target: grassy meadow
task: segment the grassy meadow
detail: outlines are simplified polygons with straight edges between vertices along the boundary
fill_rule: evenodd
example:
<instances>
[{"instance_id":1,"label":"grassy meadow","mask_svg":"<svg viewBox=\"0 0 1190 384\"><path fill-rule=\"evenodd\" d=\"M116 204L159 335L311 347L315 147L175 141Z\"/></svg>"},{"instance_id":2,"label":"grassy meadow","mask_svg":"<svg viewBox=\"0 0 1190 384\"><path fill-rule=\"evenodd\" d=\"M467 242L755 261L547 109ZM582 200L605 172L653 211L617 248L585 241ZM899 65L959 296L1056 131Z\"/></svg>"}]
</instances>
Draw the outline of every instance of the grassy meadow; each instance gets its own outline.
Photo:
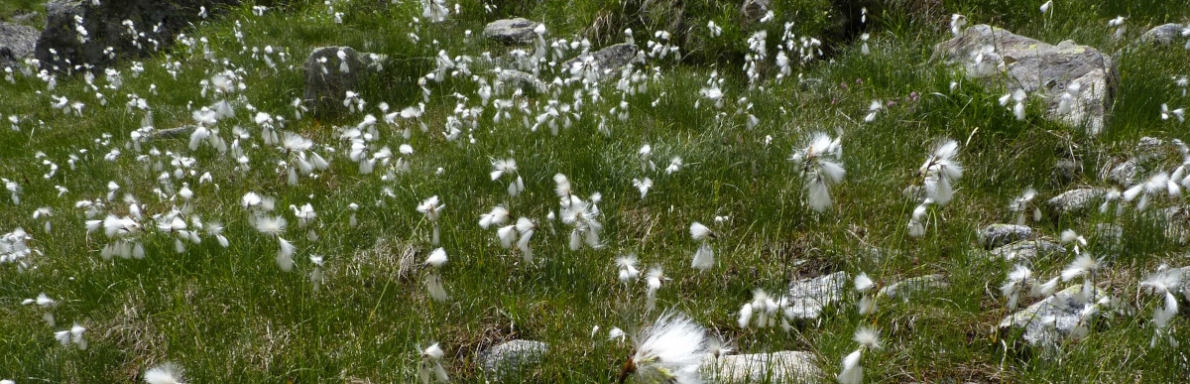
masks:
<instances>
[{"instance_id":1,"label":"grassy meadow","mask_svg":"<svg viewBox=\"0 0 1190 384\"><path fill-rule=\"evenodd\" d=\"M1190 319L1182 309L1167 330L1182 346L1152 342L1159 297L1142 293L1137 285L1160 266L1187 267L1187 243L1161 209L1186 206L1179 197L1154 198L1149 207L1045 216L1027 225L1053 240L1069 228L1090 240L1082 249L1102 258L1097 285L1116 301L1081 339L1063 342L1055 352L1027 344L1020 329L997 327L1010 312L999 289L1017 262L992 256L980 246L977 231L988 224L1016 222L1009 204L1029 186L1038 190L1035 205L1074 187L1128 188L1099 176L1104 165L1135 155L1140 137L1190 140L1186 123L1161 117L1161 104L1182 109L1190 99L1173 78L1190 75L1190 49L1136 43L1147 27L1190 19L1190 5L1159 1L1054 1L1052 14L1039 13L1040 1L997 0L836 2L821 0L773 0L774 21L746 22L737 2L604 0L460 2L441 22L431 22L417 1L331 0L275 4L258 13L250 3L197 23L172 47L95 75L16 73L0 83L0 177L16 191L0 190L0 235L22 228L33 254L0 265L0 378L22 383L126 383L143 381L146 370L168 361L185 368L186 383L416 383L422 347L438 342L452 383L494 380L476 364L485 349L513 338L549 342L543 362L514 371L504 382L610 383L634 351L633 336L667 310L680 311L742 353L809 351L823 374L806 382L835 382L860 326L877 330L882 344L863 356L864 382L1178 383L1190 380ZM1024 121L997 101L1006 91L986 88L935 57L934 45L949 38L952 13L1054 44L1069 39L1098 49L1114 58L1121 78L1105 130L1098 135L1042 118L1042 98L1029 98ZM545 23L547 42L589 40L592 50L623 41L628 27L641 50L664 28L680 54L633 64L633 75L583 83L558 70L582 49L550 49L538 76L550 86L484 90L517 49L482 38L485 23L515 15ZM758 288L779 296L793 281L838 272L869 275L879 287L917 276L944 275L950 287L879 302L875 312L860 315L852 286L816 320L793 322L791 329L739 327L738 312ZM294 105L304 91L303 63L314 47L343 46L387 56L359 89L361 110L317 114ZM918 203L902 195L936 144L955 139L963 171L950 204L929 207L923 237L910 236L907 224ZM799 166L788 159L818 132L840 138L844 181L830 187L831 206L822 213L811 209ZM148 120L156 131L195 124L195 112L226 100L235 112L209 125L228 145L237 140L242 156L203 143L192 150L189 136L138 141L132 136ZM573 195L598 206L599 246L573 248L555 184L557 173L568 177ZM299 154L265 141L259 113L269 114L275 131L305 137L330 167L287 180ZM88 220L134 216L143 229L127 236L143 246L144 258L103 257L111 236L87 229ZM343 135L369 116L377 117L368 155L390 147L392 159L364 175ZM524 217L535 223L532 263L500 244L496 229ZM694 221L711 228L715 262L708 270L691 269ZM257 228L264 217L284 217L288 224L278 235L295 246L291 271L278 267L279 240ZM792 73L781 77L775 58L787 29L797 47L813 36L823 44L805 56L789 49ZM1030 269L1041 280L1057 277L1077 256L1069 252L1031 260ZM766 29L766 58L750 81L748 38ZM665 271L653 310L647 309L645 274L655 266ZM1137 175L1139 181L1182 164L1173 149ZM615 259L636 254L642 278L620 282ZM485 229L476 223L498 204L510 211L511 222ZM54 338L74 323L85 327L86 350ZM416 208L433 195L445 206L433 223ZM1073 159L1081 170L1071 179L1054 176L1057 159ZM249 192L275 200L273 212L241 205ZM490 178L493 160L515 159L516 174ZM450 299L433 300L424 284L438 274ZM0 18L39 4L0 0ZM420 116L386 122L383 115L421 105ZM440 267L425 266L425 257L440 246L450 258ZM1122 227L1118 242L1096 234L1098 224ZM169 224L175 216L198 234L199 243ZM723 106L705 96L710 81L720 85ZM317 214L303 227L296 213L308 203ZM627 341L608 340L607 331L619 327L629 334ZM517 175L525 189L514 198L506 190ZM1107 21L1126 15L1122 39ZM56 305L21 304L42 293ZM644 197L632 181L646 178L653 184ZM209 229L222 223L226 248ZM884 107L864 122L874 99ZM214 77L236 84L221 93ZM442 54L455 65L442 71Z\"/></svg>"}]
</instances>

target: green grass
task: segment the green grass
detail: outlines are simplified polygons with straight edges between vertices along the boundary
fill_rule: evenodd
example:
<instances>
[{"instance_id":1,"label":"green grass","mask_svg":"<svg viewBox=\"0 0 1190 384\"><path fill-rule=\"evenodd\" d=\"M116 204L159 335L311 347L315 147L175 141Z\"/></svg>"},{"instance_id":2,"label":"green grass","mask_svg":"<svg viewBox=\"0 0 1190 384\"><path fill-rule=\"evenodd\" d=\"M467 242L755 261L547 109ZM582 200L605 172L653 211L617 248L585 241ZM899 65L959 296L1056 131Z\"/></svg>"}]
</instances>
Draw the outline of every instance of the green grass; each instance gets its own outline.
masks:
<instances>
[{"instance_id":1,"label":"green grass","mask_svg":"<svg viewBox=\"0 0 1190 384\"><path fill-rule=\"evenodd\" d=\"M336 128L358 124L364 113L294 120L290 102L303 94L302 61L315 46L342 45L390 56L383 72L361 90L368 113L380 116L380 101L399 109L424 101L416 79L433 69L436 52L477 57L508 50L478 38L485 22L514 14L547 21L552 37L575 37L612 1L502 2L491 15L477 3L465 3L463 16L417 27L418 44L407 37L421 6L356 0L336 4L344 22L337 25L322 3L284 5L256 18L246 5L221 19L202 22L186 35L207 38L217 60L204 60L201 43L142 60L145 72L135 77L125 62L120 90L101 89L109 103L103 107L80 77L59 76L53 91L36 77L22 76L1 87L0 114L20 116L19 131L0 131L0 176L21 184L20 205L0 197L0 233L25 227L38 254L25 260L29 268L0 264L0 378L26 382L130 382L167 359L186 367L188 382L413 382L421 344L441 342L446 368L458 382L484 382L475 360L490 345L514 338L548 341L553 349L542 363L515 373L528 382L612 382L633 347L604 340L608 329L639 330L666 308L679 309L733 342L740 353L809 350L831 383L859 325L879 329L884 347L863 358L867 382L1181 382L1190 372L1184 348L1149 347L1153 298L1136 299L1136 281L1163 263L1184 267L1185 241L1165 235L1166 221L1153 211L1049 217L1031 226L1052 238L1068 227L1089 236L1098 223L1120 223L1125 233L1119 246L1093 241L1090 249L1106 256L1106 287L1132 312L1099 321L1086 340L1066 345L1055 359L1019 341L1019 331L994 331L1005 310L997 288L1013 264L980 251L974 233L986 224L1014 220L1007 203L1031 185L1042 200L1077 185L1110 186L1096 174L1109 155L1129 156L1140 136L1190 140L1183 125L1158 117L1161 103L1182 108L1188 101L1169 77L1186 75L1188 52L1179 48L1132 47L1112 39L1106 21L1118 14L1131 15L1129 41L1148 23L1185 20L1187 5L1160 11L1112 2L1082 9L1060 2L1053 17L1042 23L1032 1L966 1L921 11L909 3L872 3L869 25L871 56L844 40L826 58L795 69L795 78L749 90L738 59L751 32L732 20L738 9L690 1L691 24L704 34L706 19L725 27L720 41L690 42L685 51L723 52L723 56L659 64L646 92L626 96L609 81L567 129L528 131L516 110L512 119L493 123L491 107L453 143L439 133L464 94L468 108L478 105L477 86L465 76L428 84L424 134L412 122L380 126L379 146L412 145L411 170L391 180L360 174ZM950 36L945 24L952 12L1054 43L1068 38L1114 54L1122 81L1109 126L1097 137L1040 118L1041 105L1032 105L1024 122L996 103L1003 91L983 88L931 58L934 44ZM738 328L735 313L756 288L782 293L791 281L836 271L866 272L882 284L929 274L947 275L951 288L882 303L876 315L859 316L854 291L815 322L796 324L793 330ZM205 222L222 221L231 247L222 249L211 237L176 254L172 237L152 230L144 236L145 260L102 260L103 233L86 234L80 200L105 201L107 214L127 215L123 195L135 196L146 215L166 213L182 202L157 197L158 175L173 170L170 154L193 157L195 173L166 183L175 190L187 181L196 194L188 207ZM237 94L237 115L218 124L229 143L232 126L247 127L251 171L237 172L235 160L208 147L190 152L186 139L152 141L141 153L125 146L145 112L124 107L131 93L148 99L158 130L191 124L191 110L216 101L202 96L199 82L229 68L241 74L248 88ZM948 137L959 141L965 173L952 204L932 210L926 237L908 238L905 225L915 204L900 196L935 142ZM815 131L842 135L846 181L831 189L835 207L822 215L806 208L800 180L788 158ZM284 129L312 139L332 168L289 187L275 165L288 157L263 144L248 105L288 120ZM544 219L559 208L552 176L567 174L577 195L602 194L603 249L568 250L566 225ZM250 190L274 198L297 250L293 272L281 272L274 263L277 242L255 231L238 199ZM539 261L528 265L475 223L497 203L540 223L532 244ZM449 261L441 271L451 300L435 303L425 293L420 263L431 249L430 226L414 208L435 194L448 206L439 222ZM655 312L644 311L644 283L617 283L613 259L628 252L667 272ZM716 267L702 273L688 267L697 244L686 232L693 221L711 224L717 215L730 218L715 229ZM491 159L516 158L527 191L514 199L488 177ZM1054 159L1071 151L1086 169L1073 183L1057 183L1051 175ZM698 95L712 70L724 77L727 106L717 111ZM52 334L76 322L86 325L89 350L58 346ZM320 239L308 240L287 207L307 203L319 212L311 228ZM42 292L57 300L55 327L46 326L40 309L19 303ZM1075 257L1071 253L1034 262L1035 275L1052 278ZM290 56L273 71L249 52L269 45ZM50 108L52 95L86 103L81 118ZM799 36L824 36L834 28L828 19L799 23ZM325 256L325 283L317 287L308 278L313 254ZM861 123L873 99L896 102L871 123ZM641 171L636 152L651 144L657 171ZM743 96L761 123L749 129L736 101ZM53 209L49 234L31 215L39 206ZM631 180L650 176L656 185L642 201ZM828 13L843 11L820 2L778 2ZM551 96L528 92L529 120ZM475 60L470 71L490 81L492 65ZM607 113L625 100L630 116L622 122ZM1175 337L1188 338L1185 313L1175 318ZM660 172L675 155L686 164L677 174ZM106 201L108 180L122 186L113 201ZM770 61L781 33L769 31ZM175 79L162 65L175 61L181 67ZM405 272L400 259L410 251L413 269ZM1181 201L1165 199L1155 207L1183 206ZM597 132L603 115L612 135ZM103 157L117 147L122 153L114 162ZM60 167L51 178L43 159ZM198 184L207 171L215 184ZM1155 162L1176 166L1175 156ZM571 103L572 87L560 99Z\"/></svg>"}]
</instances>

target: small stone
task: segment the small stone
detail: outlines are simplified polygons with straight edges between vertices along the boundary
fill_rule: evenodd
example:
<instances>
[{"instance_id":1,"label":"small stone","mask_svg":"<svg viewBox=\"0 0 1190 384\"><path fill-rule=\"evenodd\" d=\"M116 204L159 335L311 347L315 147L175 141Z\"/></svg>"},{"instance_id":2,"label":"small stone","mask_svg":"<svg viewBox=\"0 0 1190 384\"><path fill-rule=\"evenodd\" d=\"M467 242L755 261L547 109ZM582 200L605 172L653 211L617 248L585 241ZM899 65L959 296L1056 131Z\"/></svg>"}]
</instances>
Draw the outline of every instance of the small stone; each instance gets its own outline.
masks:
<instances>
[{"instance_id":1,"label":"small stone","mask_svg":"<svg viewBox=\"0 0 1190 384\"><path fill-rule=\"evenodd\" d=\"M1053 254L1066 252L1065 247L1048 239L1040 239L1018 241L998 247L990 251L991 254L1008 260L1022 259L1032 261L1036 260L1040 257L1044 257Z\"/></svg>"},{"instance_id":2,"label":"small stone","mask_svg":"<svg viewBox=\"0 0 1190 384\"><path fill-rule=\"evenodd\" d=\"M1095 225L1094 236L1098 239L1105 240L1109 243L1118 243L1122 239L1123 231L1123 227L1117 224L1109 223L1099 223Z\"/></svg>"},{"instance_id":3,"label":"small stone","mask_svg":"<svg viewBox=\"0 0 1190 384\"><path fill-rule=\"evenodd\" d=\"M1168 207L1160 211L1164 219L1163 228L1166 237L1183 241L1190 237L1190 211L1181 207Z\"/></svg>"},{"instance_id":4,"label":"small stone","mask_svg":"<svg viewBox=\"0 0 1190 384\"><path fill-rule=\"evenodd\" d=\"M1060 185L1065 185L1072 182L1077 179L1082 170L1082 165L1077 160L1066 158L1055 160L1054 170L1052 175L1055 182Z\"/></svg>"},{"instance_id":5,"label":"small stone","mask_svg":"<svg viewBox=\"0 0 1190 384\"><path fill-rule=\"evenodd\" d=\"M1107 163L1100 171L1099 177L1104 180L1111 181L1124 186L1130 186L1134 184L1137 175L1139 171L1139 166L1140 160L1134 156L1121 162Z\"/></svg>"},{"instance_id":6,"label":"small stone","mask_svg":"<svg viewBox=\"0 0 1190 384\"><path fill-rule=\"evenodd\" d=\"M804 382L821 382L822 373L815 364L816 359L812 353L801 351L778 351L780 352L720 356L708 355L704 358L701 367L701 371L716 379L716 382L736 383L751 382L793 383Z\"/></svg>"},{"instance_id":7,"label":"small stone","mask_svg":"<svg viewBox=\"0 0 1190 384\"><path fill-rule=\"evenodd\" d=\"M1170 23L1155 27L1145 32L1140 38L1140 42L1153 43L1163 45L1169 45L1174 42L1175 38L1182 36L1182 33L1185 27L1180 24Z\"/></svg>"},{"instance_id":8,"label":"small stone","mask_svg":"<svg viewBox=\"0 0 1190 384\"><path fill-rule=\"evenodd\" d=\"M1030 238L1033 234L1032 229L1026 226L1011 224L990 224L979 231L978 235L981 243L985 249L993 249L1013 242Z\"/></svg>"},{"instance_id":9,"label":"small stone","mask_svg":"<svg viewBox=\"0 0 1190 384\"><path fill-rule=\"evenodd\" d=\"M515 370L539 362L549 350L549 345L543 342L528 340L512 340L491 347L479 357L479 365L487 374L499 376L511 370Z\"/></svg>"},{"instance_id":10,"label":"small stone","mask_svg":"<svg viewBox=\"0 0 1190 384\"><path fill-rule=\"evenodd\" d=\"M894 283L883 288L878 292L878 296L882 296L890 298L900 298L907 300L913 295L924 291L936 289L944 289L950 286L945 276L938 274L928 275L910 278Z\"/></svg>"},{"instance_id":11,"label":"small stone","mask_svg":"<svg viewBox=\"0 0 1190 384\"><path fill-rule=\"evenodd\" d=\"M845 272L840 271L831 274L808 279L799 280L791 285L787 298L788 305L785 309L786 317L790 319L815 319L819 317L823 308L828 305L842 299L844 288L849 278Z\"/></svg>"},{"instance_id":12,"label":"small stone","mask_svg":"<svg viewBox=\"0 0 1190 384\"><path fill-rule=\"evenodd\" d=\"M1082 294L1083 285L1078 284L1071 286L1004 318L999 325L1002 328L1014 327L1025 328L1024 338L1032 345L1052 347L1060 344L1066 337L1073 336L1079 337L1086 330L1082 325L1081 313L1087 302L1094 303L1107 296L1104 290L1095 287L1093 294L1087 295ZM1087 300L1081 300L1085 295Z\"/></svg>"},{"instance_id":13,"label":"small stone","mask_svg":"<svg viewBox=\"0 0 1190 384\"><path fill-rule=\"evenodd\" d=\"M534 42L538 36L536 29L542 24L523 18L513 18L494 21L486 25L483 32L484 37L490 39L506 44L529 44Z\"/></svg>"},{"instance_id":14,"label":"small stone","mask_svg":"<svg viewBox=\"0 0 1190 384\"><path fill-rule=\"evenodd\" d=\"M1046 201L1046 205L1054 215L1060 215L1083 211L1095 206L1095 203L1105 195L1107 191L1102 189L1094 188L1080 188L1067 191Z\"/></svg>"},{"instance_id":15,"label":"small stone","mask_svg":"<svg viewBox=\"0 0 1190 384\"><path fill-rule=\"evenodd\" d=\"M191 125L187 125L187 126L153 131L145 138L146 140L165 139L187 138L197 129L197 126Z\"/></svg>"}]
</instances>

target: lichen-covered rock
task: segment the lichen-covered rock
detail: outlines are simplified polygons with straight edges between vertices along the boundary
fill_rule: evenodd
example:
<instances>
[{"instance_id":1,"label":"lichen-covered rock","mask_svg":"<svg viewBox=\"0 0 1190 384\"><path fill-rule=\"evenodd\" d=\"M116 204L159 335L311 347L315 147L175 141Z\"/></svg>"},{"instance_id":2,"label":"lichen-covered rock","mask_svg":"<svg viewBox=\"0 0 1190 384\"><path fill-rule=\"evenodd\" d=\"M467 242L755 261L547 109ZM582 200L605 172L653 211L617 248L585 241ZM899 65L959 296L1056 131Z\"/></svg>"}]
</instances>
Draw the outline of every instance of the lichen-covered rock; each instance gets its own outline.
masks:
<instances>
[{"instance_id":1,"label":"lichen-covered rock","mask_svg":"<svg viewBox=\"0 0 1190 384\"><path fill-rule=\"evenodd\" d=\"M878 296L893 298L901 298L907 301L910 296L929 290L949 288L949 283L947 279L944 275L936 274L928 275L910 278L891 284L883 288L878 292Z\"/></svg>"},{"instance_id":2,"label":"lichen-covered rock","mask_svg":"<svg viewBox=\"0 0 1190 384\"><path fill-rule=\"evenodd\" d=\"M840 271L827 275L797 281L792 284L785 299L787 303L784 309L787 319L815 319L819 317L823 308L828 305L842 299L844 288L849 278L845 272Z\"/></svg>"},{"instance_id":3,"label":"lichen-covered rock","mask_svg":"<svg viewBox=\"0 0 1190 384\"><path fill-rule=\"evenodd\" d=\"M606 75L617 69L630 63L637 57L638 49L634 44L628 43L622 43L606 47L598 51L591 53L586 53L565 62L562 66L573 76L588 73L598 76Z\"/></svg>"},{"instance_id":4,"label":"lichen-covered rock","mask_svg":"<svg viewBox=\"0 0 1190 384\"><path fill-rule=\"evenodd\" d=\"M0 67L11 66L17 64L33 53L38 35L38 30L23 25L0 22Z\"/></svg>"},{"instance_id":5,"label":"lichen-covered rock","mask_svg":"<svg viewBox=\"0 0 1190 384\"><path fill-rule=\"evenodd\" d=\"M1096 288L1091 292L1083 293L1083 284L1071 286L1004 318L999 325L1001 328L1016 327L1025 329L1024 339L1034 346L1056 346L1067 337L1079 338L1087 332L1086 324L1090 319L1083 319L1082 314L1088 304L1095 304L1108 297L1105 290ZM1103 313L1103 309L1093 313Z\"/></svg>"},{"instance_id":6,"label":"lichen-covered rock","mask_svg":"<svg viewBox=\"0 0 1190 384\"><path fill-rule=\"evenodd\" d=\"M1034 239L1018 241L998 247L990 251L992 255L1003 258L1006 260L1013 260L1020 259L1032 261L1036 260L1040 257L1044 257L1057 253L1063 253L1067 250L1061 244L1045 239Z\"/></svg>"},{"instance_id":7,"label":"lichen-covered rock","mask_svg":"<svg viewBox=\"0 0 1190 384\"><path fill-rule=\"evenodd\" d=\"M528 340L512 340L493 346L479 356L478 365L489 375L499 376L511 370L515 370L539 362L549 350L549 345L543 342Z\"/></svg>"},{"instance_id":8,"label":"lichen-covered rock","mask_svg":"<svg viewBox=\"0 0 1190 384\"><path fill-rule=\"evenodd\" d=\"M1019 88L1028 93L1040 93L1047 101L1046 118L1076 126L1084 126L1093 135L1105 127L1109 109L1118 86L1119 78L1113 59L1090 46L1080 45L1068 40L1052 45L1027 37L1016 35L1008 31L986 25L977 25L966 29L960 36L936 45L936 52L948 61L962 64L968 77L999 85L1006 92ZM1070 92L1067 102L1063 103L1063 96ZM1073 85L1077 83L1077 92Z\"/></svg>"},{"instance_id":9,"label":"lichen-covered rock","mask_svg":"<svg viewBox=\"0 0 1190 384\"><path fill-rule=\"evenodd\" d=\"M1180 24L1170 23L1155 27L1145 32L1140 38L1140 42L1153 43L1164 45L1168 45L1174 42L1178 38L1185 36L1184 31L1190 35L1190 25L1186 26Z\"/></svg>"},{"instance_id":10,"label":"lichen-covered rock","mask_svg":"<svg viewBox=\"0 0 1190 384\"><path fill-rule=\"evenodd\" d=\"M313 107L316 113L345 110L343 103L348 91L358 92L361 80L364 76L373 59L368 55L361 53L350 47L322 47L314 50L305 62L304 66L305 82L304 101Z\"/></svg>"},{"instance_id":11,"label":"lichen-covered rock","mask_svg":"<svg viewBox=\"0 0 1190 384\"><path fill-rule=\"evenodd\" d=\"M816 359L812 353L801 351L779 351L781 352L717 356L709 355L701 363L701 371L715 382L724 383L766 382L777 383L814 383L821 382L823 374L815 364Z\"/></svg>"},{"instance_id":12,"label":"lichen-covered rock","mask_svg":"<svg viewBox=\"0 0 1190 384\"><path fill-rule=\"evenodd\" d=\"M47 5L46 26L37 40L34 55L42 64L44 69L55 71L76 71L82 69L85 63L97 68L105 68L124 56L142 57L169 47L180 31L199 19L200 9L205 9L209 15L229 6L239 4L241 0L130 0L108 1L73 0L52 0ZM133 40L128 33L129 27L123 24L125 20L131 21L139 36Z\"/></svg>"},{"instance_id":13,"label":"lichen-covered rock","mask_svg":"<svg viewBox=\"0 0 1190 384\"><path fill-rule=\"evenodd\" d=\"M978 236L985 249L992 249L1014 242L1032 237L1033 233L1032 229L1026 226L1011 224L990 224L979 231Z\"/></svg>"},{"instance_id":14,"label":"lichen-covered rock","mask_svg":"<svg viewBox=\"0 0 1190 384\"><path fill-rule=\"evenodd\" d=\"M1084 211L1094 207L1095 205L1107 192L1106 190L1097 188L1077 188L1062 193L1046 201L1046 205L1053 214L1057 215L1061 215Z\"/></svg>"},{"instance_id":15,"label":"lichen-covered rock","mask_svg":"<svg viewBox=\"0 0 1190 384\"><path fill-rule=\"evenodd\" d=\"M532 43L537 39L538 35L536 29L542 24L523 18L513 18L494 21L486 25L483 32L484 37L490 39L506 44L528 44Z\"/></svg>"}]
</instances>

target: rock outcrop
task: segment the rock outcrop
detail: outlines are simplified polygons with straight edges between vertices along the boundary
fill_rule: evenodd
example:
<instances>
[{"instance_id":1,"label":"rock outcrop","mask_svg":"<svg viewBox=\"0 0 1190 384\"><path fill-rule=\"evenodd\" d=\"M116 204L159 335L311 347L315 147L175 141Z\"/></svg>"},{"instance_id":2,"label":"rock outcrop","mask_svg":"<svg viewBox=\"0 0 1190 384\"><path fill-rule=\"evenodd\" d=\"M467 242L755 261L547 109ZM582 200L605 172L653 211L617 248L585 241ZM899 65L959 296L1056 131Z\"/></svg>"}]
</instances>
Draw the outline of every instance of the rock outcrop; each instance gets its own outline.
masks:
<instances>
[{"instance_id":1,"label":"rock outcrop","mask_svg":"<svg viewBox=\"0 0 1190 384\"><path fill-rule=\"evenodd\" d=\"M46 26L37 41L34 55L42 64L42 68L54 71L78 71L87 67L103 68L124 57L142 57L169 46L183 28L207 15L211 15L228 6L239 4L240 0L128 0L93 2L89 0L53 0L46 5L47 14Z\"/></svg>"}]
</instances>

